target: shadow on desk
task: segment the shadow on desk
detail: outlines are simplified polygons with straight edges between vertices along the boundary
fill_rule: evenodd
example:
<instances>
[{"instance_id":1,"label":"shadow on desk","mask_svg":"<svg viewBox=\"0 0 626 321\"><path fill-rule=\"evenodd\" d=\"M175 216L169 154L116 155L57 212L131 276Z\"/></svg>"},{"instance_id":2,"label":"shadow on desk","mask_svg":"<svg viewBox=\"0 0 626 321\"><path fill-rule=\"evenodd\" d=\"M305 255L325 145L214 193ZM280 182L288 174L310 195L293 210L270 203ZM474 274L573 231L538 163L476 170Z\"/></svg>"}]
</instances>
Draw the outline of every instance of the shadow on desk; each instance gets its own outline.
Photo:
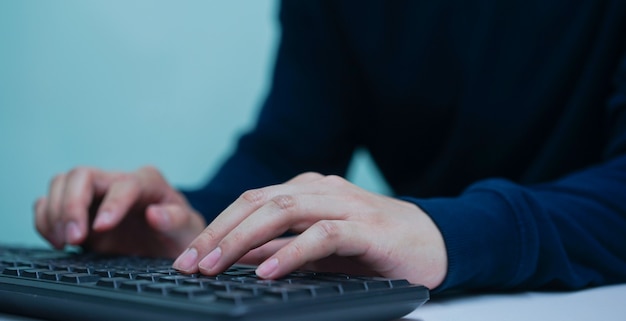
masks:
<instances>
[{"instance_id":1,"label":"shadow on desk","mask_svg":"<svg viewBox=\"0 0 626 321\"><path fill-rule=\"evenodd\" d=\"M626 284L622 284L567 292L530 292L503 294L459 294L436 296L424 305L405 317L400 321L452 321L457 320L470 321L474 320L487 321L493 320L502 321L556 320L579 321L599 320L606 321L626 321Z\"/></svg>"}]
</instances>

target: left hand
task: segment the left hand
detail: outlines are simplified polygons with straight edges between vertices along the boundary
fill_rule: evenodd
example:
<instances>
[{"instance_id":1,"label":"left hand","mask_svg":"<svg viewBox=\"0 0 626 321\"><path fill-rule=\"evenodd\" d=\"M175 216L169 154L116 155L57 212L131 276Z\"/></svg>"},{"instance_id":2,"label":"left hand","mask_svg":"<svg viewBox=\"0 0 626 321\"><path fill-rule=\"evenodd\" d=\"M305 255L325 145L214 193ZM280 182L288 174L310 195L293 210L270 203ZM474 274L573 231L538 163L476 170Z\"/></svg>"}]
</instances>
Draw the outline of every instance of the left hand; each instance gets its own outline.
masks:
<instances>
[{"instance_id":1,"label":"left hand","mask_svg":"<svg viewBox=\"0 0 626 321\"><path fill-rule=\"evenodd\" d=\"M192 242L188 248L174 263L174 267L186 273L218 274L235 262L260 264L255 272L262 278L275 279L301 267L317 270L375 275L391 278L402 278L414 283L422 284L432 289L441 284L447 272L447 257L444 242L440 232L429 216L414 204L366 191L337 176L324 176L314 173L304 173L283 184L247 191L225 210ZM299 233L296 237L275 239L287 231Z\"/></svg>"}]
</instances>

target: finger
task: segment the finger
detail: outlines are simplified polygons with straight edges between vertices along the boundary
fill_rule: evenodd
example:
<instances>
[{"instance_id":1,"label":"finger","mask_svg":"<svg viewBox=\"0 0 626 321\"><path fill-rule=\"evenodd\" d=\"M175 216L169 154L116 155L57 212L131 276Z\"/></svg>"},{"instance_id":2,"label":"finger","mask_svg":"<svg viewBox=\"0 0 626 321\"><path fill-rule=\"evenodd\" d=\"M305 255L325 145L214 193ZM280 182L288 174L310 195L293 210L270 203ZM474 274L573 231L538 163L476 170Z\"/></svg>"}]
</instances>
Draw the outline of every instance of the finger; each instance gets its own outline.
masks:
<instances>
[{"instance_id":1,"label":"finger","mask_svg":"<svg viewBox=\"0 0 626 321\"><path fill-rule=\"evenodd\" d=\"M89 201L85 202L84 198L91 199L94 193L99 194L103 194L101 178L103 172L94 169L78 167L67 174L62 174L55 176L51 182L45 209L43 215L46 221L46 238L58 247L62 246L65 242L76 244L81 242L85 238L87 230L86 223L80 221L86 221L88 214L85 214L89 205ZM69 226L66 221L70 222Z\"/></svg>"},{"instance_id":2,"label":"finger","mask_svg":"<svg viewBox=\"0 0 626 321\"><path fill-rule=\"evenodd\" d=\"M266 243L259 247L255 249L251 250L238 260L238 263L245 264L256 265L260 264L274 254L280 249L293 240L294 237L289 237L287 238L279 238Z\"/></svg>"},{"instance_id":3,"label":"finger","mask_svg":"<svg viewBox=\"0 0 626 321\"><path fill-rule=\"evenodd\" d=\"M284 246L273 255L258 266L256 273L260 278L273 279L278 278L287 274L299 268L308 263L316 261L327 257L333 255L354 257L364 255L367 251L370 245L365 233L362 232L363 228L367 228L364 223L330 220L324 220L316 223L292 241Z\"/></svg>"},{"instance_id":4,"label":"finger","mask_svg":"<svg viewBox=\"0 0 626 321\"><path fill-rule=\"evenodd\" d=\"M51 240L51 243L56 247L61 247L65 242L63 229L63 225L61 220L62 216L62 212L61 208L63 193L65 186L66 178L66 174L59 174L52 179L50 183L45 212L44 216L47 221L46 239Z\"/></svg>"},{"instance_id":5,"label":"finger","mask_svg":"<svg viewBox=\"0 0 626 321\"><path fill-rule=\"evenodd\" d=\"M342 198L335 196L307 195L281 195L274 198L239 224L219 242L214 249L199 262L198 266L201 273L212 275L220 272L233 263L249 251L281 235L289 229L301 231L309 227L319 220L328 219L336 220L345 218L346 208Z\"/></svg>"},{"instance_id":6,"label":"finger","mask_svg":"<svg viewBox=\"0 0 626 321\"><path fill-rule=\"evenodd\" d=\"M281 195L301 193L307 193L316 194L328 191L323 187L312 183L319 181L326 176L312 172L306 172L295 177L283 184L270 186L262 188L249 190L245 192L219 215L211 223L205 232L210 236L209 239L221 239L229 231L235 227L249 215L275 197Z\"/></svg>"},{"instance_id":7,"label":"finger","mask_svg":"<svg viewBox=\"0 0 626 321\"><path fill-rule=\"evenodd\" d=\"M250 215L268 203L278 203L269 201L281 195L316 194L333 193L339 188L344 188L344 180L335 176L323 176L313 173L306 173L285 184L276 185L263 188L246 191L226 209L193 241L185 252L179 256L174 263L174 267L186 273L195 273L199 270L198 261L204 258L204 273L212 275L212 270L217 271L225 267L226 263L222 264L215 268L209 268L212 264L220 259L222 250L217 244ZM240 247L236 253L230 254L227 262L231 264L253 247L262 243L247 244ZM278 230L273 230L272 238L278 236L287 229L283 228L281 233L276 234ZM269 241L265 237L262 242ZM250 231L257 230L250 227Z\"/></svg>"},{"instance_id":8,"label":"finger","mask_svg":"<svg viewBox=\"0 0 626 321\"><path fill-rule=\"evenodd\" d=\"M77 245L83 242L87 235L88 231L89 208L96 193L96 177L104 174L98 170L82 167L74 169L67 174L63 193L61 201L61 217L58 219L63 222L64 241L68 244L72 244Z\"/></svg>"},{"instance_id":9,"label":"finger","mask_svg":"<svg viewBox=\"0 0 626 321\"><path fill-rule=\"evenodd\" d=\"M286 185L276 185L259 189L249 190L245 192L219 215L213 221L210 225L206 227L202 233L190 243L189 247L175 260L173 267L186 273L196 273L198 270L198 261L209 254L209 250L214 250L217 244L228 232L234 228L251 213L263 205L280 190L284 190ZM219 254L219 248L218 251L213 253L214 256Z\"/></svg>"},{"instance_id":10,"label":"finger","mask_svg":"<svg viewBox=\"0 0 626 321\"><path fill-rule=\"evenodd\" d=\"M132 173L123 173L115 175L109 184L103 185L110 185L97 213L93 226L94 230L99 231L105 231L117 225L133 206L140 203L145 205L156 204L166 202L188 205L183 196L173 190L157 169L147 165Z\"/></svg>"},{"instance_id":11,"label":"finger","mask_svg":"<svg viewBox=\"0 0 626 321\"><path fill-rule=\"evenodd\" d=\"M131 207L135 203L139 196L141 187L137 177L131 174L122 175L111 184L98 210L92 227L94 231L101 232L108 230L114 227L120 222Z\"/></svg>"},{"instance_id":12,"label":"finger","mask_svg":"<svg viewBox=\"0 0 626 321\"><path fill-rule=\"evenodd\" d=\"M174 203L188 205L186 199L180 194L174 191L174 190L158 170L151 166L144 166L132 174L137 178L140 188L142 201L147 204L162 203L160 202Z\"/></svg>"},{"instance_id":13,"label":"finger","mask_svg":"<svg viewBox=\"0 0 626 321\"><path fill-rule=\"evenodd\" d=\"M198 272L198 260L209 255L209 250L213 250L211 257L219 257L220 253L220 249L216 248L217 244L228 232L234 228L251 213L261 206L280 189L284 189L284 185L278 185L257 189L249 190L245 192L234 202L229 206L208 226L191 242L189 246L173 263L173 267L186 273L194 273Z\"/></svg>"},{"instance_id":14,"label":"finger","mask_svg":"<svg viewBox=\"0 0 626 321\"><path fill-rule=\"evenodd\" d=\"M50 243L56 248L60 248L63 244L57 243L55 239L50 232L50 229L48 223L47 217L46 217L47 199L46 197L41 197L34 203L35 221L35 225L38 232Z\"/></svg>"},{"instance_id":15,"label":"finger","mask_svg":"<svg viewBox=\"0 0 626 321\"><path fill-rule=\"evenodd\" d=\"M171 254L175 255L180 253L180 249L184 249L206 225L205 221L201 215L190 208L179 204L166 204L162 205L151 205L146 210L146 219L148 223L153 229L158 231L172 243L178 252Z\"/></svg>"}]
</instances>

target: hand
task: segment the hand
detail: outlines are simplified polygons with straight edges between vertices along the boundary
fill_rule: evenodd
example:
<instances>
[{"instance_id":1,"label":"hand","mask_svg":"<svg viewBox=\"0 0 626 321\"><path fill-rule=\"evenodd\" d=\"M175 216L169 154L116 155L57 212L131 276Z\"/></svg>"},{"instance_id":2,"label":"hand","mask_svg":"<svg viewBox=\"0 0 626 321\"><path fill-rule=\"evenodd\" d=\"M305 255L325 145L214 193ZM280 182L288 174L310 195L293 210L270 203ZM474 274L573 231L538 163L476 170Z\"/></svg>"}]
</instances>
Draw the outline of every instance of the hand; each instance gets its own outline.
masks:
<instances>
[{"instance_id":1,"label":"hand","mask_svg":"<svg viewBox=\"0 0 626 321\"><path fill-rule=\"evenodd\" d=\"M174 267L186 273L200 272L204 274L213 275L221 272L235 262L261 263L255 272L261 277L272 279L281 277L296 269L303 267L327 271L378 275L391 278L401 278L433 288L443 281L447 268L447 256L442 236L432 220L415 204L368 192L336 176L324 176L313 173L305 173L283 184L248 191L244 193L209 225L174 262ZM275 239L287 231L299 233L295 238Z\"/></svg>"},{"instance_id":2,"label":"hand","mask_svg":"<svg viewBox=\"0 0 626 321\"><path fill-rule=\"evenodd\" d=\"M55 177L51 182L48 195L39 199L35 204L35 222L38 230L55 248L60 248L67 244L74 245L82 245L95 251L111 253L176 257L206 225L204 219L189 206L184 196L171 187L155 168L145 167L131 173L121 173L107 172L90 168L77 168Z\"/></svg>"}]
</instances>

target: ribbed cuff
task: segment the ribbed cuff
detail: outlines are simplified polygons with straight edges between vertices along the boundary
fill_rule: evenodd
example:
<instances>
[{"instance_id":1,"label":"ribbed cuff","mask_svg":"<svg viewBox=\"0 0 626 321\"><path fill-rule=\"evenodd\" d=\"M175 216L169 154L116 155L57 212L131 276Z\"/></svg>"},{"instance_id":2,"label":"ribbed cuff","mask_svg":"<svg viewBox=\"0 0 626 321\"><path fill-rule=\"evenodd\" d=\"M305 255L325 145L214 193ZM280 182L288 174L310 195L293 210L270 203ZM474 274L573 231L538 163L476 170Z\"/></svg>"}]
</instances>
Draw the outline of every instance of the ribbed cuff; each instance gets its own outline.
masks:
<instances>
[{"instance_id":1,"label":"ribbed cuff","mask_svg":"<svg viewBox=\"0 0 626 321\"><path fill-rule=\"evenodd\" d=\"M402 197L406 200L415 203L431 217L442 233L446 247L448 260L448 268L446 277L443 283L432 292L436 293L448 290L500 289L510 286L516 277L521 266L523 243L518 221L508 202L497 192L487 189L475 189L455 198L443 198L421 199L409 197Z\"/></svg>"}]
</instances>

